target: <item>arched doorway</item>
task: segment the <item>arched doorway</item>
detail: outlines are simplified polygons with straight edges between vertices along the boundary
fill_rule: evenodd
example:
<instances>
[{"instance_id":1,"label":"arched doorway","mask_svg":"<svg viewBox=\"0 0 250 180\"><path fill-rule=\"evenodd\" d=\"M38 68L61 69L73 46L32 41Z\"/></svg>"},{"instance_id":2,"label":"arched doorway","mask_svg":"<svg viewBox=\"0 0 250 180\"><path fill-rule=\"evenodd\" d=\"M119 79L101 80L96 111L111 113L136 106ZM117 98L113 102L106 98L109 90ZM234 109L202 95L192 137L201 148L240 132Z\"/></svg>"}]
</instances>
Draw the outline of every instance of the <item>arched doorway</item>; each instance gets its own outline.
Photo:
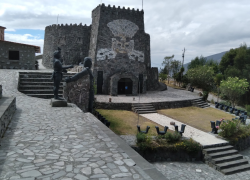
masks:
<instances>
[{"instance_id":1,"label":"arched doorway","mask_svg":"<svg viewBox=\"0 0 250 180\"><path fill-rule=\"evenodd\" d=\"M118 94L132 94L133 85L133 81L129 78L121 78L118 82Z\"/></svg>"}]
</instances>

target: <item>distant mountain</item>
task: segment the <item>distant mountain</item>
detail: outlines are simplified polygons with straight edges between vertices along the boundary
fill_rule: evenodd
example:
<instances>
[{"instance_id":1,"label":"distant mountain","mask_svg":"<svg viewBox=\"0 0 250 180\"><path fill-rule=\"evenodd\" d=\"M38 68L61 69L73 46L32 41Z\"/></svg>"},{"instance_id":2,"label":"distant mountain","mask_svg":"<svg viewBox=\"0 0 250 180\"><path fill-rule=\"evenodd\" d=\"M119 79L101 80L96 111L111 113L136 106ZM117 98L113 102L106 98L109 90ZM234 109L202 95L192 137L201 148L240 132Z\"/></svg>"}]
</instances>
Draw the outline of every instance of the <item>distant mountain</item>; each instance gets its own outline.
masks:
<instances>
[{"instance_id":1,"label":"distant mountain","mask_svg":"<svg viewBox=\"0 0 250 180\"><path fill-rule=\"evenodd\" d=\"M226 52L228 52L229 51L225 51L225 52L223 52L216 54L205 57L207 61L208 60L212 60L217 62L220 63L221 59ZM183 65L185 69L184 74L187 72L188 68L188 65L192 62L188 62L190 63L187 63Z\"/></svg>"}]
</instances>

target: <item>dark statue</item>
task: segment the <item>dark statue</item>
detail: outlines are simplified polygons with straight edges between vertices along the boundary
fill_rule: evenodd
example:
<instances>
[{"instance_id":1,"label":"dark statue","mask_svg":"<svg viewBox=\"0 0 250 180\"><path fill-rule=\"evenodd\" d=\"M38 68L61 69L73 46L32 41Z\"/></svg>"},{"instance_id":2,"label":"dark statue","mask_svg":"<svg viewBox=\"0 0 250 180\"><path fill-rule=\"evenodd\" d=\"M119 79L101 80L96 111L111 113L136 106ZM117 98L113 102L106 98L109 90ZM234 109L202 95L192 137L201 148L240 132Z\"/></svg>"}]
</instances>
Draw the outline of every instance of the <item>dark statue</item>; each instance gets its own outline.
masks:
<instances>
[{"instance_id":1,"label":"dark statue","mask_svg":"<svg viewBox=\"0 0 250 180\"><path fill-rule=\"evenodd\" d=\"M58 48L54 53L53 65L54 71L52 75L52 79L54 80L54 85L53 89L54 95L54 99L60 100L64 100L64 98L59 97L58 94L60 83L62 79L63 75L63 72L67 73L67 70L65 69L72 68L73 68L73 65L67 66L62 66L63 60L61 58L61 50L58 46Z\"/></svg>"},{"instance_id":2,"label":"dark statue","mask_svg":"<svg viewBox=\"0 0 250 180\"><path fill-rule=\"evenodd\" d=\"M94 77L91 70L92 63L92 59L88 57L85 57L83 63L84 67L82 71L74 75L75 76L65 78L66 83L67 83L71 82L76 81L84 76L89 75L90 84L89 95L88 112L93 112L93 106L94 96L94 92L93 83Z\"/></svg>"}]
</instances>

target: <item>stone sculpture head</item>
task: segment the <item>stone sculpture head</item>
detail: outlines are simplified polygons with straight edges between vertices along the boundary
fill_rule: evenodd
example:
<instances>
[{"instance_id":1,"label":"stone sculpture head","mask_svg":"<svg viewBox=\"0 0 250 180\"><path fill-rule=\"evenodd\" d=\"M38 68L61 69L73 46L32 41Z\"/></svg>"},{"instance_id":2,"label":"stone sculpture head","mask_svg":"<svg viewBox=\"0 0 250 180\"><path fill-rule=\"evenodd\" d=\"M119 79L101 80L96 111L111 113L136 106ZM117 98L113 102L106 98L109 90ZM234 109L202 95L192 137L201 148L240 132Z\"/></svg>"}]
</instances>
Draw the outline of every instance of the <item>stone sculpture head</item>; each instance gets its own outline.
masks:
<instances>
[{"instance_id":1,"label":"stone sculpture head","mask_svg":"<svg viewBox=\"0 0 250 180\"><path fill-rule=\"evenodd\" d=\"M89 57L85 57L84 60L84 67L88 67L90 70L92 66L92 59Z\"/></svg>"}]
</instances>

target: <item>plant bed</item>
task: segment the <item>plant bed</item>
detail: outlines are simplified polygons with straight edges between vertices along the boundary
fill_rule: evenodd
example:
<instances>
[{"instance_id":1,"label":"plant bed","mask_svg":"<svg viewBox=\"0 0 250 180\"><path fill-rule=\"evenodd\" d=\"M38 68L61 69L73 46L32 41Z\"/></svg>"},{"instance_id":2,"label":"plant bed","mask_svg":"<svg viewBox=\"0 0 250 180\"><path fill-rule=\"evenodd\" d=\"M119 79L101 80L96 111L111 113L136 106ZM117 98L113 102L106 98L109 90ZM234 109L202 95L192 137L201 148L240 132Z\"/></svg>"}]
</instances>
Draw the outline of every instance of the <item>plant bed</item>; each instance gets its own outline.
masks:
<instances>
[{"instance_id":1,"label":"plant bed","mask_svg":"<svg viewBox=\"0 0 250 180\"><path fill-rule=\"evenodd\" d=\"M230 120L222 122L219 128L220 129L219 136L220 136L226 140L233 146L238 150L241 151L250 147L250 125L243 125L240 120Z\"/></svg>"},{"instance_id":2,"label":"plant bed","mask_svg":"<svg viewBox=\"0 0 250 180\"><path fill-rule=\"evenodd\" d=\"M201 161L203 157L201 148L200 144L196 142L192 139L187 139L181 138L181 136L177 132L175 133L168 133L163 136L159 135L153 138L150 136L143 134L137 134L137 146L132 146L138 153L148 161L150 162L169 161Z\"/></svg>"}]
</instances>

